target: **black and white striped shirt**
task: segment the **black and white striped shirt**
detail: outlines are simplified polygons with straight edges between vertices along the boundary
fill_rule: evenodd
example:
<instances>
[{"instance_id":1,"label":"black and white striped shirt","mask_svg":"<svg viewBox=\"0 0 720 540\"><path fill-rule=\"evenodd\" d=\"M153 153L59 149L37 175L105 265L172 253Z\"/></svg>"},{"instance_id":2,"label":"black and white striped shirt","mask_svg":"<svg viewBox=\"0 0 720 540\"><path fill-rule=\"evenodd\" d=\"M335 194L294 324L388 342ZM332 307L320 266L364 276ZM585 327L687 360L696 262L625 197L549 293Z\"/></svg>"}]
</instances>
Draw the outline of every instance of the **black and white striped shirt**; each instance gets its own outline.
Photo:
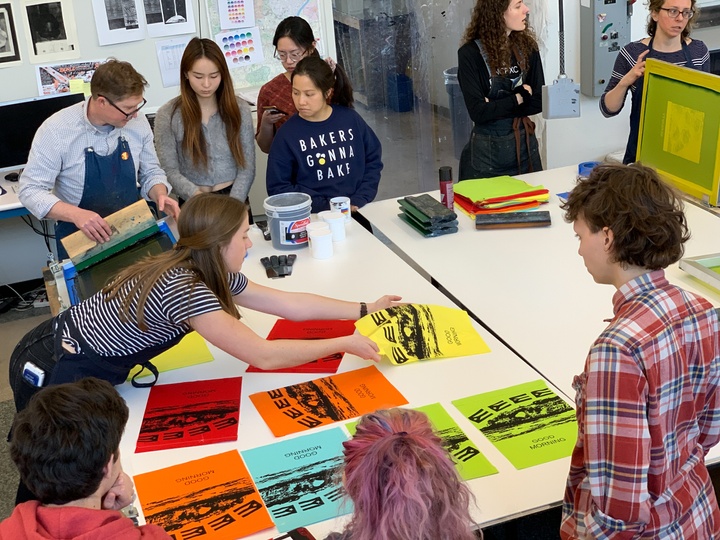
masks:
<instances>
[{"instance_id":1,"label":"black and white striped shirt","mask_svg":"<svg viewBox=\"0 0 720 540\"><path fill-rule=\"evenodd\" d=\"M135 353L155 345L160 345L192 330L187 321L191 317L223 309L214 293L187 268L173 268L162 275L147 297L144 312L144 317L148 330L144 332L139 328L137 320L137 301L133 301L127 323L120 320L123 293L129 289L129 285L125 286L119 295L108 302L102 291L70 309L70 316L78 331L96 353L102 356L121 356ZM228 278L232 295L240 294L247 286L248 280L242 273L231 273ZM62 338L80 352L81 347L65 325Z\"/></svg>"}]
</instances>

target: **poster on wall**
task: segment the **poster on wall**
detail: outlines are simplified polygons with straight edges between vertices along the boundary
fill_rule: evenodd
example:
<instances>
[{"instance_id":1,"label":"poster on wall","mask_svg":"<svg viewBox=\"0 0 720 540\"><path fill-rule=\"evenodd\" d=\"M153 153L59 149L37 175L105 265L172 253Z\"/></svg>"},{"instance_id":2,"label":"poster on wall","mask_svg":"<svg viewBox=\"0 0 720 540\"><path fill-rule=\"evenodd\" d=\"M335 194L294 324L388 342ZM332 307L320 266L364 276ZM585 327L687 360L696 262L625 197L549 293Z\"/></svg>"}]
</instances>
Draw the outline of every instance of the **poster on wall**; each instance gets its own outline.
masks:
<instances>
[{"instance_id":1,"label":"poster on wall","mask_svg":"<svg viewBox=\"0 0 720 540\"><path fill-rule=\"evenodd\" d=\"M146 33L142 7L138 0L92 0L93 9L99 45L103 46L141 40L145 38Z\"/></svg>"},{"instance_id":2,"label":"poster on wall","mask_svg":"<svg viewBox=\"0 0 720 540\"><path fill-rule=\"evenodd\" d=\"M180 66L183 53L188 43L194 36L186 36L179 38L173 38L166 40L156 41L156 49L163 85L165 88L180 85Z\"/></svg>"},{"instance_id":3,"label":"poster on wall","mask_svg":"<svg viewBox=\"0 0 720 540\"><path fill-rule=\"evenodd\" d=\"M218 6L220 25L221 29L226 30L241 28L245 28L255 26L255 11L254 0L218 0Z\"/></svg>"},{"instance_id":4,"label":"poster on wall","mask_svg":"<svg viewBox=\"0 0 720 540\"><path fill-rule=\"evenodd\" d=\"M105 60L94 60L90 61L71 62L37 66L36 72L39 95L48 95L64 93L82 93L86 96L90 95L90 82L94 73L97 68Z\"/></svg>"},{"instance_id":5,"label":"poster on wall","mask_svg":"<svg viewBox=\"0 0 720 540\"><path fill-rule=\"evenodd\" d=\"M39 63L78 58L80 54L75 23L75 19L71 0L24 0L24 23L29 46L30 62Z\"/></svg>"},{"instance_id":6,"label":"poster on wall","mask_svg":"<svg viewBox=\"0 0 720 540\"><path fill-rule=\"evenodd\" d=\"M222 32L215 35L215 41L221 49L230 68L240 67L264 63L264 57L261 43L260 42L260 32L258 27L240 29L228 32Z\"/></svg>"},{"instance_id":7,"label":"poster on wall","mask_svg":"<svg viewBox=\"0 0 720 540\"><path fill-rule=\"evenodd\" d=\"M144 0L146 24L147 22L147 34L151 37L162 37L192 33L196 32L195 14L193 9L192 0Z\"/></svg>"},{"instance_id":8,"label":"poster on wall","mask_svg":"<svg viewBox=\"0 0 720 540\"><path fill-rule=\"evenodd\" d=\"M15 25L12 11L12 7L10 3L0 3L0 68L13 66L21 63Z\"/></svg>"}]
</instances>

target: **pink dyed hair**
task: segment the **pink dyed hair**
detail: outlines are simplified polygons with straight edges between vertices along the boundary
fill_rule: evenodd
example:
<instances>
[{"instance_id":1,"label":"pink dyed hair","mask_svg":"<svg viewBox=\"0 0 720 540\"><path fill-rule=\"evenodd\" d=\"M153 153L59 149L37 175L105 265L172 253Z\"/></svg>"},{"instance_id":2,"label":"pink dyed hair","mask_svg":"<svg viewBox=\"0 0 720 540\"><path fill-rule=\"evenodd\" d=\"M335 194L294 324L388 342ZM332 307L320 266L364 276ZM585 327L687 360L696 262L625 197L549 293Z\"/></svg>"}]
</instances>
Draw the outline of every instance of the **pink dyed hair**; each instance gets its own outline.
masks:
<instances>
[{"instance_id":1,"label":"pink dyed hair","mask_svg":"<svg viewBox=\"0 0 720 540\"><path fill-rule=\"evenodd\" d=\"M358 423L355 436L344 443L344 483L347 493L354 503L354 514L341 538L356 540L409 540L434 540L441 536L444 540L478 540L470 528L473 523L468 506L475 501L473 495L459 476L448 454L425 414L414 410L397 408L366 414Z\"/></svg>"}]
</instances>

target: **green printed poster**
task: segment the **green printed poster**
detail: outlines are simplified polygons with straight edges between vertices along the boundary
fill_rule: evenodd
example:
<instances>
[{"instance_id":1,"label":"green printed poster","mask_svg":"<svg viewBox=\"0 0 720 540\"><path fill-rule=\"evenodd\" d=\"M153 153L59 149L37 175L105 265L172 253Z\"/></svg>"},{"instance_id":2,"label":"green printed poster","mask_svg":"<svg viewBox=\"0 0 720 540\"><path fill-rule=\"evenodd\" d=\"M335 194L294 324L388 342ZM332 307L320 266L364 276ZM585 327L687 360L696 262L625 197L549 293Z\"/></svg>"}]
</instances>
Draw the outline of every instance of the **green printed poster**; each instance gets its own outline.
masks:
<instances>
[{"instance_id":1,"label":"green printed poster","mask_svg":"<svg viewBox=\"0 0 720 540\"><path fill-rule=\"evenodd\" d=\"M497 474L497 470L487 459L467 436L439 402L431 405L413 408L416 410L425 413L429 418L437 435L443 440L443 444L448 451L462 479L467 481L476 478ZM358 420L345 424L351 435L354 434Z\"/></svg>"},{"instance_id":2,"label":"green printed poster","mask_svg":"<svg viewBox=\"0 0 720 540\"><path fill-rule=\"evenodd\" d=\"M576 418L574 409L550 389L545 381L539 380L460 399L452 402L464 416L468 418L518 470L569 456L572 452L577 436Z\"/></svg>"}]
</instances>

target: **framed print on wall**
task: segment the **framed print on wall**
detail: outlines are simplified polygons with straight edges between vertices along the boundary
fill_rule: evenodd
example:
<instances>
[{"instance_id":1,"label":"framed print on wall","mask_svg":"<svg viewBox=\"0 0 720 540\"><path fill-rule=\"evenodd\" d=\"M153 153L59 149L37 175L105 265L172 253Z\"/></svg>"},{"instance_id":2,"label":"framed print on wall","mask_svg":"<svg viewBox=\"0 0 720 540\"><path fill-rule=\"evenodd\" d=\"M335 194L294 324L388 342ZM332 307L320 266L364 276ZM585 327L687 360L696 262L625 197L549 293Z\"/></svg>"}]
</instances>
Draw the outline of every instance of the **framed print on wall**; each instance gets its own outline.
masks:
<instances>
[{"instance_id":1,"label":"framed print on wall","mask_svg":"<svg viewBox=\"0 0 720 540\"><path fill-rule=\"evenodd\" d=\"M21 63L16 30L13 15L11 3L0 3L0 68L13 66Z\"/></svg>"}]
</instances>

